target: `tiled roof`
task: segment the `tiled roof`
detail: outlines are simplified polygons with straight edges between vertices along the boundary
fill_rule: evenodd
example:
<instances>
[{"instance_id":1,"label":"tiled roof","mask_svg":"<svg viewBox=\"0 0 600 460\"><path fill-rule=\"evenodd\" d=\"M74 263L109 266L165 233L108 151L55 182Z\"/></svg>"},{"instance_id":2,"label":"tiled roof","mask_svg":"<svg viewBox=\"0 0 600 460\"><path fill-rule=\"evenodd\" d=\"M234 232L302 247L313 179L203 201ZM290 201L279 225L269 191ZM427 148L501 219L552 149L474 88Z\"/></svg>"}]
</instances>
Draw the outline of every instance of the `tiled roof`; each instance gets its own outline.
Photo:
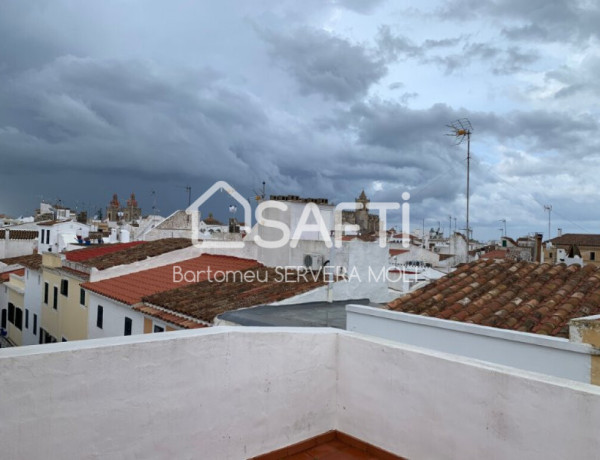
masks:
<instances>
[{"instance_id":1,"label":"tiled roof","mask_svg":"<svg viewBox=\"0 0 600 460\"><path fill-rule=\"evenodd\" d=\"M408 295L391 302L387 308L403 312L512 330L564 337L568 337L568 323L571 319L600 313L600 269L592 265L581 267L577 265L570 266L494 260L480 260L469 264L463 264L455 271Z\"/></svg>"},{"instance_id":2,"label":"tiled roof","mask_svg":"<svg viewBox=\"0 0 600 460\"><path fill-rule=\"evenodd\" d=\"M136 242L124 243L108 244L96 245L89 247L74 250L66 252L65 258L72 262L84 262L97 257L126 249L144 243L139 241L134 241Z\"/></svg>"},{"instance_id":3,"label":"tiled roof","mask_svg":"<svg viewBox=\"0 0 600 460\"><path fill-rule=\"evenodd\" d=\"M42 255L38 254L32 254L28 255L20 256L0 260L3 263L7 265L21 265L28 268L37 270L41 267L42 261Z\"/></svg>"},{"instance_id":4,"label":"tiled roof","mask_svg":"<svg viewBox=\"0 0 600 460\"><path fill-rule=\"evenodd\" d=\"M549 240L555 245L567 245L590 246L600 246L600 234L575 234L569 233Z\"/></svg>"},{"instance_id":5,"label":"tiled roof","mask_svg":"<svg viewBox=\"0 0 600 460\"><path fill-rule=\"evenodd\" d=\"M167 238L148 242L135 242L122 244L116 251L112 251L88 257L81 261L82 264L90 267L94 267L99 270L103 270L115 266L129 264L149 258L191 246L192 243L190 239L182 238ZM75 251L75 252L86 251L89 249Z\"/></svg>"},{"instance_id":6,"label":"tiled roof","mask_svg":"<svg viewBox=\"0 0 600 460\"><path fill-rule=\"evenodd\" d=\"M210 215L205 219L203 219L203 222L207 225L223 225L222 223L211 215Z\"/></svg>"},{"instance_id":7,"label":"tiled roof","mask_svg":"<svg viewBox=\"0 0 600 460\"><path fill-rule=\"evenodd\" d=\"M503 259L507 256L507 251L499 250L494 250L492 251L491 251L481 255L480 258L485 259Z\"/></svg>"},{"instance_id":8,"label":"tiled roof","mask_svg":"<svg viewBox=\"0 0 600 460\"><path fill-rule=\"evenodd\" d=\"M129 305L138 304L144 297L170 290L207 279L207 273L210 268L211 273L241 270L257 266L258 261L233 257L204 254L198 257L168 265L129 274L96 282L82 284L83 288ZM187 279L180 282L174 276L174 271L180 269L182 274L190 274Z\"/></svg>"},{"instance_id":9,"label":"tiled roof","mask_svg":"<svg viewBox=\"0 0 600 460\"><path fill-rule=\"evenodd\" d=\"M389 252L389 256L391 257L406 253L407 252L409 252L409 250L403 249L390 249Z\"/></svg>"},{"instance_id":10,"label":"tiled roof","mask_svg":"<svg viewBox=\"0 0 600 460\"><path fill-rule=\"evenodd\" d=\"M208 327L208 326L199 322L188 319L170 312L165 311L149 305L142 305L134 307L134 309L147 315L161 320L185 329L190 329Z\"/></svg>"},{"instance_id":11,"label":"tiled roof","mask_svg":"<svg viewBox=\"0 0 600 460\"><path fill-rule=\"evenodd\" d=\"M18 270L13 270L6 272L0 273L0 283L4 282L9 281L10 277L10 274L14 274L20 276L24 276L25 272L25 269L16 269Z\"/></svg>"},{"instance_id":12,"label":"tiled roof","mask_svg":"<svg viewBox=\"0 0 600 460\"><path fill-rule=\"evenodd\" d=\"M225 312L258 305L271 303L283 300L316 288L325 284L322 278L315 275L316 280L309 274L304 278L298 277L296 273L290 275L286 280L283 276L283 272L261 266L253 268L244 273L244 279L240 276L222 282L216 281L205 281L169 291L164 291L158 294L144 297L143 302L158 306L207 322L212 322L216 316Z\"/></svg>"},{"instance_id":13,"label":"tiled roof","mask_svg":"<svg viewBox=\"0 0 600 460\"><path fill-rule=\"evenodd\" d=\"M59 224L71 222L73 221L63 220L50 220L48 221L39 222L38 225L43 226L53 226Z\"/></svg>"},{"instance_id":14,"label":"tiled roof","mask_svg":"<svg viewBox=\"0 0 600 460\"><path fill-rule=\"evenodd\" d=\"M38 231L34 230L13 230L9 229L9 240L33 240L38 238ZM0 239L6 239L6 230L0 230Z\"/></svg>"}]
</instances>

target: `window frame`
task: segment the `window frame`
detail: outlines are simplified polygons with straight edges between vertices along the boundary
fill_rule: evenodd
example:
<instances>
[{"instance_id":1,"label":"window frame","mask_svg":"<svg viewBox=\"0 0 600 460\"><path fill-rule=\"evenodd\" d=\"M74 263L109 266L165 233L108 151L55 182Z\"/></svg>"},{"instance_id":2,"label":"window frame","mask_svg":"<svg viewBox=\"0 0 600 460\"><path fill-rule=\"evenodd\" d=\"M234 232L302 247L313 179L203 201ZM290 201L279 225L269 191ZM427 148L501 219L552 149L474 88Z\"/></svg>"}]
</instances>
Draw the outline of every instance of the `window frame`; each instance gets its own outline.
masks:
<instances>
[{"instance_id":1,"label":"window frame","mask_svg":"<svg viewBox=\"0 0 600 460\"><path fill-rule=\"evenodd\" d=\"M132 335L133 322L132 318L125 316L124 321L124 336L128 336Z\"/></svg>"},{"instance_id":2,"label":"window frame","mask_svg":"<svg viewBox=\"0 0 600 460\"><path fill-rule=\"evenodd\" d=\"M100 329L103 329L103 317L104 309L102 305L98 305L97 308L96 323L96 327Z\"/></svg>"},{"instance_id":3,"label":"window frame","mask_svg":"<svg viewBox=\"0 0 600 460\"><path fill-rule=\"evenodd\" d=\"M67 279L61 279L60 286L60 292L62 296L68 297L69 287L69 283Z\"/></svg>"}]
</instances>

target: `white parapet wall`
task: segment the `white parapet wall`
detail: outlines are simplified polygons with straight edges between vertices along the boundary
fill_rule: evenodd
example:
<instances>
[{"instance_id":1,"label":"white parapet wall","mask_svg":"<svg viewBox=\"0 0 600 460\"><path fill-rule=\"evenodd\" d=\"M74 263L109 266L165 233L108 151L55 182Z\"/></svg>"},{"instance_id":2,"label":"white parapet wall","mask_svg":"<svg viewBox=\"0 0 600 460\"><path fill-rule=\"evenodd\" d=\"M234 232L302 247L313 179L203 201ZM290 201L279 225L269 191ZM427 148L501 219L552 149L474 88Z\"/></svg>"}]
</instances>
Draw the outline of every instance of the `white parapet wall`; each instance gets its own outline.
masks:
<instances>
[{"instance_id":1,"label":"white parapet wall","mask_svg":"<svg viewBox=\"0 0 600 460\"><path fill-rule=\"evenodd\" d=\"M392 340L407 344L478 359L530 371L537 372L587 383L591 382L591 357L600 353L590 345L570 342L566 339L488 327L393 311L361 305L347 305L347 330Z\"/></svg>"},{"instance_id":2,"label":"white parapet wall","mask_svg":"<svg viewBox=\"0 0 600 460\"><path fill-rule=\"evenodd\" d=\"M0 458L5 459L79 458L102 459L170 459L189 458L238 460L266 453L335 428L404 457L417 459L508 458L546 459L550 458L595 459L600 451L600 387L498 366L333 329L251 328L214 327L209 329L63 343L0 350L0 374L3 380L0 395Z\"/></svg>"}]
</instances>

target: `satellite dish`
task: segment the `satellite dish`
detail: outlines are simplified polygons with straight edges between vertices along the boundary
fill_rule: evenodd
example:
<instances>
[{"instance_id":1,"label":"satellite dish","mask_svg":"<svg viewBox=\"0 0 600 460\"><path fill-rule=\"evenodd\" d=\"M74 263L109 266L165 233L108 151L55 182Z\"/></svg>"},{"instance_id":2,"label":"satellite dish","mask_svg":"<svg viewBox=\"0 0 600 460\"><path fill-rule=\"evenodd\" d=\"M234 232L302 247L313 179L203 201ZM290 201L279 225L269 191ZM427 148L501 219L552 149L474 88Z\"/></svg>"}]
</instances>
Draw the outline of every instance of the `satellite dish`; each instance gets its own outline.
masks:
<instances>
[{"instance_id":1,"label":"satellite dish","mask_svg":"<svg viewBox=\"0 0 600 460\"><path fill-rule=\"evenodd\" d=\"M308 254L304 256L304 263L305 267L310 268L312 267L313 261L312 256Z\"/></svg>"}]
</instances>

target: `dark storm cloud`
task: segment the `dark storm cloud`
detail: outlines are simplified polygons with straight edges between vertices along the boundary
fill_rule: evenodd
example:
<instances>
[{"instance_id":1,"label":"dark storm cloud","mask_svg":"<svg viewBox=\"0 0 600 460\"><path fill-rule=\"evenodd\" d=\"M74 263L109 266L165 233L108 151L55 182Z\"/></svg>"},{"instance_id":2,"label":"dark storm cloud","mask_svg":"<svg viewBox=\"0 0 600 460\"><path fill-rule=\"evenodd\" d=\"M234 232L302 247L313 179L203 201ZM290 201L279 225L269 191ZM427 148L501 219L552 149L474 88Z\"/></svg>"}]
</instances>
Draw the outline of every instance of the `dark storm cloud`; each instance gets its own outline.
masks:
<instances>
[{"instance_id":1,"label":"dark storm cloud","mask_svg":"<svg viewBox=\"0 0 600 460\"><path fill-rule=\"evenodd\" d=\"M279 33L271 31L262 31L260 34L269 45L273 59L287 71L297 82L302 94L317 94L340 101L349 101L364 96L372 85L380 80L386 73L385 63L376 57L366 48L359 44L353 44L346 40L321 30L302 28L289 33Z\"/></svg>"},{"instance_id":2,"label":"dark storm cloud","mask_svg":"<svg viewBox=\"0 0 600 460\"><path fill-rule=\"evenodd\" d=\"M199 175L226 170L218 162L207 167L205 161L213 154L242 167L246 166L247 158L234 152L235 141L247 132L260 131L266 118L260 106L245 94L220 85L212 72L199 72L192 75L180 74L175 77L150 64L137 61L103 60L67 56L58 59L38 70L30 70L9 80L0 90L0 122L5 128L0 134L0 142L5 148L6 155L16 163L31 159L31 167L47 164L68 164L72 167L101 169L114 164L144 172L180 172L196 170Z\"/></svg>"}]
</instances>

